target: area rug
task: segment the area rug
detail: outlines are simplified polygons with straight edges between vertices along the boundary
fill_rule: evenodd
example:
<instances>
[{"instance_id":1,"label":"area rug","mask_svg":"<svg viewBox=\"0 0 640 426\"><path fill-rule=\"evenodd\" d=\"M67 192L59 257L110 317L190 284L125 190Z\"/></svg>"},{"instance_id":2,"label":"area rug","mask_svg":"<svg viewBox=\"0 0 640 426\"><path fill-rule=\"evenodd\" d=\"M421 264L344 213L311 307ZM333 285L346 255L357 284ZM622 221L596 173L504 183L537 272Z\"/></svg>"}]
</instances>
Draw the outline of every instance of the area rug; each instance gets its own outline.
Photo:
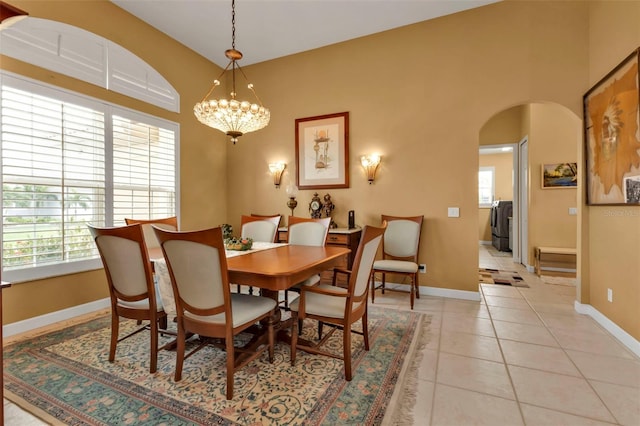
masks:
<instances>
[{"instance_id":1,"label":"area rug","mask_svg":"<svg viewBox=\"0 0 640 426\"><path fill-rule=\"evenodd\" d=\"M515 271L500 270L487 268L479 268L479 283L490 284L510 285L516 287L529 287L524 281L522 277Z\"/></svg>"},{"instance_id":2,"label":"area rug","mask_svg":"<svg viewBox=\"0 0 640 426\"><path fill-rule=\"evenodd\" d=\"M227 401L225 397L225 353L210 346L185 360L182 381L174 382L175 351L159 351L157 373L149 374L148 333L144 332L119 343L114 364L107 361L110 330L110 317L104 317L5 347L4 369L5 397L51 423L73 425L209 425L289 425L380 424L396 414L410 412L411 407L388 407L397 385L416 386L414 381L403 382L401 372L411 366L429 338L430 317L419 313L372 307L369 316L371 351L364 351L362 337L353 335L353 381L345 382L342 361L299 351L295 367L290 365L288 345L277 343L274 364L269 364L266 353L236 373L234 399ZM341 354L342 335L338 330L328 344L332 349ZM312 321L305 321L303 337L314 338L316 328ZM135 328L134 321L123 321L121 335ZM408 395L415 394L415 390L401 390Z\"/></svg>"},{"instance_id":3,"label":"area rug","mask_svg":"<svg viewBox=\"0 0 640 426\"><path fill-rule=\"evenodd\" d=\"M576 287L576 278L574 277L549 276L545 275L541 275L540 278L545 284L559 285L566 286L571 286Z\"/></svg>"}]
</instances>

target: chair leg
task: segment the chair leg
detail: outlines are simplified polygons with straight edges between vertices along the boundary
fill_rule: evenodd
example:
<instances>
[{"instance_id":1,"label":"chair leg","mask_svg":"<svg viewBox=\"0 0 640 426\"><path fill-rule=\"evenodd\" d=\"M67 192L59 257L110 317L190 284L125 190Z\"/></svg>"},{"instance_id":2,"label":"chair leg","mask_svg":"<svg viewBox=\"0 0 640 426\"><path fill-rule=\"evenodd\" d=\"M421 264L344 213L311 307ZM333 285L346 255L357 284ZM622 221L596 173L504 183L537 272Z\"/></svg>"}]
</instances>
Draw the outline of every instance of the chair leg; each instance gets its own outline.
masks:
<instances>
[{"instance_id":1,"label":"chair leg","mask_svg":"<svg viewBox=\"0 0 640 426\"><path fill-rule=\"evenodd\" d=\"M111 337L109 353L109 359L108 357L109 362L114 362L117 343L118 339L119 331L119 319L118 314L114 311L112 311L111 326Z\"/></svg>"},{"instance_id":2,"label":"chair leg","mask_svg":"<svg viewBox=\"0 0 640 426\"><path fill-rule=\"evenodd\" d=\"M318 333L318 339L320 340L322 339L323 329L323 323L322 321L318 321L318 327L317 325Z\"/></svg>"},{"instance_id":3,"label":"chair leg","mask_svg":"<svg viewBox=\"0 0 640 426\"><path fill-rule=\"evenodd\" d=\"M290 360L291 366L295 365L296 352L296 348L298 339L298 327L299 321L302 322L302 320L298 318L298 313L292 310L292 329L290 349Z\"/></svg>"},{"instance_id":4,"label":"chair leg","mask_svg":"<svg viewBox=\"0 0 640 426\"><path fill-rule=\"evenodd\" d=\"M368 322L368 309L365 308L365 311L361 320L362 322L362 326L364 342L364 347L367 352L370 348L369 343Z\"/></svg>"},{"instance_id":5,"label":"chair leg","mask_svg":"<svg viewBox=\"0 0 640 426\"><path fill-rule=\"evenodd\" d=\"M226 390L226 399L229 400L233 398L234 388L234 381L235 359L235 350L234 346L233 337L225 339L226 345L227 358L226 365L227 372L226 377L227 377Z\"/></svg>"},{"instance_id":6,"label":"chair leg","mask_svg":"<svg viewBox=\"0 0 640 426\"><path fill-rule=\"evenodd\" d=\"M386 276L386 273L384 272L382 272L382 276L381 287L382 293L384 296L385 292Z\"/></svg>"},{"instance_id":7,"label":"chair leg","mask_svg":"<svg viewBox=\"0 0 640 426\"><path fill-rule=\"evenodd\" d=\"M180 324L178 327L177 343L176 352L176 360L175 375L174 380L177 382L181 380L184 360L185 355L186 337L184 328Z\"/></svg>"},{"instance_id":8,"label":"chair leg","mask_svg":"<svg viewBox=\"0 0 640 426\"><path fill-rule=\"evenodd\" d=\"M166 314L164 314L160 317L159 322L159 328L165 330L168 328L168 318Z\"/></svg>"},{"instance_id":9,"label":"chair leg","mask_svg":"<svg viewBox=\"0 0 640 426\"><path fill-rule=\"evenodd\" d=\"M150 323L150 373L155 373L157 369L157 364L158 342L158 319L153 317L153 314Z\"/></svg>"},{"instance_id":10,"label":"chair leg","mask_svg":"<svg viewBox=\"0 0 640 426\"><path fill-rule=\"evenodd\" d=\"M274 360L274 351L275 337L274 324L269 319L268 330L268 334L269 356L269 362L272 364Z\"/></svg>"},{"instance_id":11,"label":"chair leg","mask_svg":"<svg viewBox=\"0 0 640 426\"><path fill-rule=\"evenodd\" d=\"M371 281L371 302L374 303L375 303L375 272L373 271L372 270L370 279Z\"/></svg>"},{"instance_id":12,"label":"chair leg","mask_svg":"<svg viewBox=\"0 0 640 426\"><path fill-rule=\"evenodd\" d=\"M416 298L420 299L419 286L418 275L417 273L413 276L415 277L414 280L416 294Z\"/></svg>"},{"instance_id":13,"label":"chair leg","mask_svg":"<svg viewBox=\"0 0 640 426\"><path fill-rule=\"evenodd\" d=\"M414 305L415 291L414 279L412 278L410 285L410 307L412 311L414 309Z\"/></svg>"},{"instance_id":14,"label":"chair leg","mask_svg":"<svg viewBox=\"0 0 640 426\"><path fill-rule=\"evenodd\" d=\"M345 324L343 331L343 355L345 371L345 377L346 381L352 381L351 358L351 324Z\"/></svg>"}]
</instances>

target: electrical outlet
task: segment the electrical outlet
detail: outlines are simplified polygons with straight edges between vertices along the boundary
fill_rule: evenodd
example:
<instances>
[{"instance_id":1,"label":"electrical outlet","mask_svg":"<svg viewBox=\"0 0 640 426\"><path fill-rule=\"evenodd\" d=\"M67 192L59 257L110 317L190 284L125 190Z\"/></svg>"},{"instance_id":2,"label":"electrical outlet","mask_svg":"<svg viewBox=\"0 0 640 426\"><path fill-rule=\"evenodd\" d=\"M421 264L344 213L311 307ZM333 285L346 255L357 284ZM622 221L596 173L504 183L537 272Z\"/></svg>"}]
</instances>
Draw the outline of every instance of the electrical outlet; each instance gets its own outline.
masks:
<instances>
[{"instance_id":1,"label":"electrical outlet","mask_svg":"<svg viewBox=\"0 0 640 426\"><path fill-rule=\"evenodd\" d=\"M610 288L608 288L607 291L607 298L608 302L612 302L613 300L613 290Z\"/></svg>"},{"instance_id":2,"label":"electrical outlet","mask_svg":"<svg viewBox=\"0 0 640 426\"><path fill-rule=\"evenodd\" d=\"M426 264L420 264L419 267L419 272L422 273L426 273Z\"/></svg>"}]
</instances>

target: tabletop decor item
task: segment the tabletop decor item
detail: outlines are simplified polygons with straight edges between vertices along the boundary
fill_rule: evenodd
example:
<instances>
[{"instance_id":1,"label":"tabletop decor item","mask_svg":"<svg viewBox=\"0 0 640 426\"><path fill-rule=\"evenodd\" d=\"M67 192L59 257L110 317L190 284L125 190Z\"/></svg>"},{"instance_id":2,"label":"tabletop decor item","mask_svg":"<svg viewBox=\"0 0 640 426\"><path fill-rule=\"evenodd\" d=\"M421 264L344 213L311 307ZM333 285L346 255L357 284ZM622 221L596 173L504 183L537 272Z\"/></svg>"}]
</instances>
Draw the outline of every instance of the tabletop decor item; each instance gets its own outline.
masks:
<instances>
[{"instance_id":1,"label":"tabletop decor item","mask_svg":"<svg viewBox=\"0 0 640 426\"><path fill-rule=\"evenodd\" d=\"M349 135L349 130L348 112L344 112L327 115L295 119L295 144L297 179L297 186L301 189L343 188L349 188L349 147L348 143Z\"/></svg>"},{"instance_id":2,"label":"tabletop decor item","mask_svg":"<svg viewBox=\"0 0 640 426\"><path fill-rule=\"evenodd\" d=\"M244 238L232 237L224 240L225 244L225 248L228 250L241 251L245 251L251 249L253 244L253 239L249 238Z\"/></svg>"},{"instance_id":3,"label":"tabletop decor item","mask_svg":"<svg viewBox=\"0 0 640 426\"><path fill-rule=\"evenodd\" d=\"M228 224L223 224L219 226L222 228L223 239L226 240L232 237L233 235L233 229L232 225Z\"/></svg>"},{"instance_id":4,"label":"tabletop decor item","mask_svg":"<svg viewBox=\"0 0 640 426\"><path fill-rule=\"evenodd\" d=\"M331 198L330 194L327 193L324 197L323 209L326 217L331 218L331 221L329 226L332 230L338 227L336 222L332 219L332 212L335 208L335 206L332 201Z\"/></svg>"},{"instance_id":5,"label":"tabletop decor item","mask_svg":"<svg viewBox=\"0 0 640 426\"><path fill-rule=\"evenodd\" d=\"M317 219L321 218L322 214L322 201L319 196L317 192L315 192L313 197L309 205L309 210L312 218Z\"/></svg>"},{"instance_id":6,"label":"tabletop decor item","mask_svg":"<svg viewBox=\"0 0 640 426\"><path fill-rule=\"evenodd\" d=\"M297 193L297 189L295 185L289 184L286 189L286 193L289 198L287 202L287 206L291 211L291 215L294 216L294 211L297 206L298 203L296 199Z\"/></svg>"}]
</instances>

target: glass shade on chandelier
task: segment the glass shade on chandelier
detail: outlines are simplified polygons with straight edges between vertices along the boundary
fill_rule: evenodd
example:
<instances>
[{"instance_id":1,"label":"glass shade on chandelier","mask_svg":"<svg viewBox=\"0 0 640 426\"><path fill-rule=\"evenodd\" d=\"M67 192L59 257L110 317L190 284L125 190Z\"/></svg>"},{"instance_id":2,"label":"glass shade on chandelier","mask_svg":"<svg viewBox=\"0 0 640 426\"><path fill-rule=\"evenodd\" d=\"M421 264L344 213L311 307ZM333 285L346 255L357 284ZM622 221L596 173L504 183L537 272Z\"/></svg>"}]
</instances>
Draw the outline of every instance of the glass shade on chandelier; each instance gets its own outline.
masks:
<instances>
[{"instance_id":1,"label":"glass shade on chandelier","mask_svg":"<svg viewBox=\"0 0 640 426\"><path fill-rule=\"evenodd\" d=\"M242 57L242 53L235 49L235 0L232 0L232 48L225 51L225 55L230 61L219 77L215 79L210 89L203 99L194 106L194 114L199 121L208 126L221 131L230 136L230 140L235 144L240 136L247 133L259 130L267 126L270 120L270 111L262 105L251 83L246 86L256 98L257 104L245 100L241 101L236 99L236 67L246 80L246 75L237 63ZM232 87L230 98L208 99L215 88L221 84L220 80L231 67Z\"/></svg>"}]
</instances>

